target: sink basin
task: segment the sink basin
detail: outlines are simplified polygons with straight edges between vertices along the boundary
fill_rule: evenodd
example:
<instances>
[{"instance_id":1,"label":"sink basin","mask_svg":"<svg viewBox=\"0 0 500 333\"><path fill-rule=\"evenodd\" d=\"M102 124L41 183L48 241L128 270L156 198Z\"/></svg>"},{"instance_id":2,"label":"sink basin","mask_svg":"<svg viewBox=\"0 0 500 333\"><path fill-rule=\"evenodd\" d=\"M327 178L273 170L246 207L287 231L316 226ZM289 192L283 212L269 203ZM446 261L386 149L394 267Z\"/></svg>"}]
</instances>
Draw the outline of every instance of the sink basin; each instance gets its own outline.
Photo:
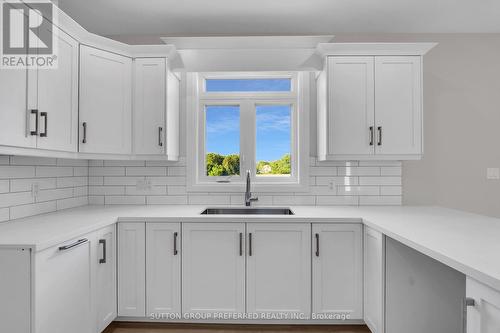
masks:
<instances>
[{"instance_id":1,"label":"sink basin","mask_svg":"<svg viewBox=\"0 0 500 333\"><path fill-rule=\"evenodd\" d=\"M293 211L289 208L262 208L260 207L256 208L236 207L234 208L208 208L201 212L201 215L294 215Z\"/></svg>"}]
</instances>

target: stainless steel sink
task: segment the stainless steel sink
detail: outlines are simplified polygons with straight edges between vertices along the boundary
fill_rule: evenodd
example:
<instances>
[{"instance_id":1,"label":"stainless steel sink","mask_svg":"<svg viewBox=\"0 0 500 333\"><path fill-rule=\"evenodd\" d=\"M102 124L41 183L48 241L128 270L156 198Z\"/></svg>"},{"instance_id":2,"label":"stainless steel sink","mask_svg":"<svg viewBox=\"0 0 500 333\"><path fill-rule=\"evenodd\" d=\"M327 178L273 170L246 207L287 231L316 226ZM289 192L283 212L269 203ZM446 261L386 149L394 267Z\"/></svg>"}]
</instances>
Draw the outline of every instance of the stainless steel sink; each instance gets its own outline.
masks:
<instances>
[{"instance_id":1,"label":"stainless steel sink","mask_svg":"<svg viewBox=\"0 0 500 333\"><path fill-rule=\"evenodd\" d=\"M236 207L232 208L208 208L201 212L201 215L294 215L293 211L289 208L260 208L262 207L255 208Z\"/></svg>"}]
</instances>

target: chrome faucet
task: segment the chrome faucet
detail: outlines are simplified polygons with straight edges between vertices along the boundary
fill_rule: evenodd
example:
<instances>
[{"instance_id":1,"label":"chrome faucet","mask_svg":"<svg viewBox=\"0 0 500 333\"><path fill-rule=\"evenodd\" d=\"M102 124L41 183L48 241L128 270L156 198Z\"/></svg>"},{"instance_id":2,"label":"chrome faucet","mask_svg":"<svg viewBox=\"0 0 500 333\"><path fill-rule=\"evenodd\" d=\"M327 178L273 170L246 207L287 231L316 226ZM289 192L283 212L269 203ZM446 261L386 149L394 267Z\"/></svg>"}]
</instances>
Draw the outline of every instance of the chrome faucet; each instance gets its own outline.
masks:
<instances>
[{"instance_id":1,"label":"chrome faucet","mask_svg":"<svg viewBox=\"0 0 500 333\"><path fill-rule=\"evenodd\" d=\"M258 197L252 197L251 188L250 170L247 170L246 177L246 182L245 201L245 206L251 206L251 202L254 201L258 201Z\"/></svg>"}]
</instances>

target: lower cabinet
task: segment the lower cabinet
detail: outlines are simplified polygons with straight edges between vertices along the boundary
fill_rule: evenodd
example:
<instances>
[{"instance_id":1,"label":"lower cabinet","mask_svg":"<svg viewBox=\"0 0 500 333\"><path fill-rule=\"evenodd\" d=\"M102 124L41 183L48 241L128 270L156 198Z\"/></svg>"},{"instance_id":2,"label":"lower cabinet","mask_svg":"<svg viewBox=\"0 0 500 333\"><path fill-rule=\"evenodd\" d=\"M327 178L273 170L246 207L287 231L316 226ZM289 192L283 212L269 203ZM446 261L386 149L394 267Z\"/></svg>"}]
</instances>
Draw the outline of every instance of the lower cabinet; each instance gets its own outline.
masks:
<instances>
[{"instance_id":1,"label":"lower cabinet","mask_svg":"<svg viewBox=\"0 0 500 333\"><path fill-rule=\"evenodd\" d=\"M182 251L183 255L182 274L183 278L182 289L182 313L205 313L222 312L241 313L245 312L245 262L244 245L245 223L182 223Z\"/></svg>"},{"instance_id":2,"label":"lower cabinet","mask_svg":"<svg viewBox=\"0 0 500 333\"><path fill-rule=\"evenodd\" d=\"M144 317L146 315L145 276L145 253L146 249L145 228L145 222L132 223L118 223L118 316Z\"/></svg>"},{"instance_id":3,"label":"lower cabinet","mask_svg":"<svg viewBox=\"0 0 500 333\"><path fill-rule=\"evenodd\" d=\"M247 223L248 244L246 280L247 288L247 312L251 313L268 312L283 312L304 314L309 315L311 307L311 276L310 272L311 262L310 250L311 246L310 235L310 224L302 223L293 224L275 223Z\"/></svg>"},{"instance_id":4,"label":"lower cabinet","mask_svg":"<svg viewBox=\"0 0 500 333\"><path fill-rule=\"evenodd\" d=\"M116 273L116 224L112 225L96 232L93 260L93 264L95 268L95 282L94 295L95 299L93 308L95 312L96 320L96 332L101 332L117 317L117 310Z\"/></svg>"},{"instance_id":5,"label":"lower cabinet","mask_svg":"<svg viewBox=\"0 0 500 333\"><path fill-rule=\"evenodd\" d=\"M466 278L466 294L467 328L466 333L492 333L500 332L500 292L493 289L470 278Z\"/></svg>"},{"instance_id":6,"label":"lower cabinet","mask_svg":"<svg viewBox=\"0 0 500 333\"><path fill-rule=\"evenodd\" d=\"M334 314L350 319L363 319L363 309L362 305L363 299L363 283L362 224L313 224L313 273L313 314Z\"/></svg>"},{"instance_id":7,"label":"lower cabinet","mask_svg":"<svg viewBox=\"0 0 500 333\"><path fill-rule=\"evenodd\" d=\"M365 226L364 229L364 321L373 333L384 333L385 284L385 238L383 234L375 230Z\"/></svg>"},{"instance_id":8,"label":"lower cabinet","mask_svg":"<svg viewBox=\"0 0 500 333\"><path fill-rule=\"evenodd\" d=\"M181 284L180 223L146 223L146 315L149 316L156 314L167 313L180 313L181 309L181 292L180 288Z\"/></svg>"}]
</instances>

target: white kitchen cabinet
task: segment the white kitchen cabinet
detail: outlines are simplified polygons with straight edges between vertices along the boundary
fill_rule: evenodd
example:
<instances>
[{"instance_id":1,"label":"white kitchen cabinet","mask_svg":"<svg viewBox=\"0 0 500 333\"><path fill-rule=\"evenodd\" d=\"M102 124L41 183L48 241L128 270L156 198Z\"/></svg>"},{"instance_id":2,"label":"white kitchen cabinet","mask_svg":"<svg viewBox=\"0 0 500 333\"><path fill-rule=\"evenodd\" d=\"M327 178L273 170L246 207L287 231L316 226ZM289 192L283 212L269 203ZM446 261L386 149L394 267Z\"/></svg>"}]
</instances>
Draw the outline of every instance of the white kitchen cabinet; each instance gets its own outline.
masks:
<instances>
[{"instance_id":1,"label":"white kitchen cabinet","mask_svg":"<svg viewBox=\"0 0 500 333\"><path fill-rule=\"evenodd\" d=\"M134 93L133 126L134 154L143 155L167 155L168 159L177 160L178 156L178 128L179 80L170 71L167 66L167 58L136 58L134 61Z\"/></svg>"},{"instance_id":2,"label":"white kitchen cabinet","mask_svg":"<svg viewBox=\"0 0 500 333\"><path fill-rule=\"evenodd\" d=\"M326 58L324 71L318 76L317 83L318 113L318 160L325 160L404 159L420 159L423 152L422 103L422 56L330 56Z\"/></svg>"},{"instance_id":3,"label":"white kitchen cabinet","mask_svg":"<svg viewBox=\"0 0 500 333\"><path fill-rule=\"evenodd\" d=\"M374 57L329 57L328 62L329 73L328 78L328 94L330 110L328 120L328 124L324 123L323 126L328 126L329 135L328 140L328 155L368 155L374 153L374 140L372 135L375 117L374 108Z\"/></svg>"},{"instance_id":4,"label":"white kitchen cabinet","mask_svg":"<svg viewBox=\"0 0 500 333\"><path fill-rule=\"evenodd\" d=\"M138 317L145 317L145 297L145 278L146 274L145 269L145 253L146 249L145 236L145 222L133 222L129 223L118 223L118 316L127 317L127 316Z\"/></svg>"},{"instance_id":5,"label":"white kitchen cabinet","mask_svg":"<svg viewBox=\"0 0 500 333\"><path fill-rule=\"evenodd\" d=\"M94 242L95 254L93 258L93 266L95 269L95 280L93 309L95 310L97 332L101 332L116 318L117 312L116 277L116 227L113 223L113 225L97 231Z\"/></svg>"},{"instance_id":6,"label":"white kitchen cabinet","mask_svg":"<svg viewBox=\"0 0 500 333\"><path fill-rule=\"evenodd\" d=\"M146 223L146 314L150 316L156 313L181 313L181 253L180 248L181 244L180 223L163 223Z\"/></svg>"},{"instance_id":7,"label":"white kitchen cabinet","mask_svg":"<svg viewBox=\"0 0 500 333\"><path fill-rule=\"evenodd\" d=\"M183 223L182 228L182 309L183 313L212 313L217 312L240 313L245 313L245 266L244 245L245 223Z\"/></svg>"},{"instance_id":8,"label":"white kitchen cabinet","mask_svg":"<svg viewBox=\"0 0 500 333\"><path fill-rule=\"evenodd\" d=\"M495 333L500 332L500 291L491 288L468 277L466 280L466 295L467 299L466 310L467 326L466 333Z\"/></svg>"},{"instance_id":9,"label":"white kitchen cabinet","mask_svg":"<svg viewBox=\"0 0 500 333\"><path fill-rule=\"evenodd\" d=\"M420 56L380 56L375 58L375 113L377 132L376 155L395 155L412 154L417 155L422 153L422 84L421 79L422 73Z\"/></svg>"},{"instance_id":10,"label":"white kitchen cabinet","mask_svg":"<svg viewBox=\"0 0 500 333\"><path fill-rule=\"evenodd\" d=\"M34 325L34 333L88 333L93 331L94 327L91 315L92 300L91 285L91 268L92 264L91 247L92 235L86 235L36 253L35 258L34 291Z\"/></svg>"},{"instance_id":11,"label":"white kitchen cabinet","mask_svg":"<svg viewBox=\"0 0 500 333\"><path fill-rule=\"evenodd\" d=\"M362 224L349 224L313 224L313 273L313 313L326 313L349 316L349 319L363 319L362 305L363 295L362 291L363 285L362 228Z\"/></svg>"},{"instance_id":12,"label":"white kitchen cabinet","mask_svg":"<svg viewBox=\"0 0 500 333\"><path fill-rule=\"evenodd\" d=\"M248 242L247 265L247 312L253 313L272 312L283 312L309 315L311 310L311 256L310 252L311 246L311 225L304 223L291 224L277 223L247 223Z\"/></svg>"},{"instance_id":13,"label":"white kitchen cabinet","mask_svg":"<svg viewBox=\"0 0 500 333\"><path fill-rule=\"evenodd\" d=\"M56 69L38 69L34 75L36 75L37 88L36 92L28 91L30 101L35 96L36 106L34 109L38 110L39 122L39 131L37 141L37 148L51 150L73 152L77 152L78 134L78 68L79 46L78 42L64 32L53 26L50 25L48 33L52 33L52 29L57 29L53 35L57 40L57 52L58 65ZM30 75L30 80L34 78Z\"/></svg>"},{"instance_id":14,"label":"white kitchen cabinet","mask_svg":"<svg viewBox=\"0 0 500 333\"><path fill-rule=\"evenodd\" d=\"M383 234L366 226L364 228L364 320L366 324L370 329L372 333L384 333L385 288L385 239Z\"/></svg>"},{"instance_id":15,"label":"white kitchen cabinet","mask_svg":"<svg viewBox=\"0 0 500 333\"><path fill-rule=\"evenodd\" d=\"M80 129L79 152L90 153L131 154L131 130L132 72L132 62L131 58L102 50L82 45L80 49L80 102L79 107Z\"/></svg>"}]
</instances>

